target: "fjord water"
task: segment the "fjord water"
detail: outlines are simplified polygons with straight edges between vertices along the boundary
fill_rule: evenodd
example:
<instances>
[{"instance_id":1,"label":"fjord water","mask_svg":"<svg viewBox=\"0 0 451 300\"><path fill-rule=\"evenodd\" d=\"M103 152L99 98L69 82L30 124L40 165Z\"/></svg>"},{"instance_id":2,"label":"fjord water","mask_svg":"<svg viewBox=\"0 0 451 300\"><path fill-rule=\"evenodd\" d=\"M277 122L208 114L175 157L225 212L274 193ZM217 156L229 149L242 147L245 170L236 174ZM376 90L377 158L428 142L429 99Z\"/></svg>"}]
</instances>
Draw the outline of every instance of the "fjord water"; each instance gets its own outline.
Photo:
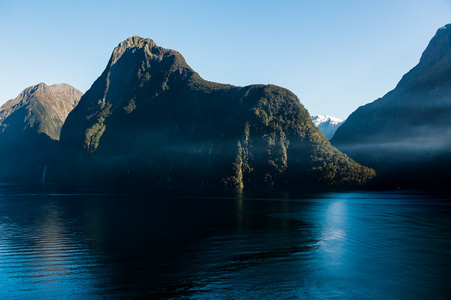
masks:
<instances>
[{"instance_id":1,"label":"fjord water","mask_svg":"<svg viewBox=\"0 0 451 300\"><path fill-rule=\"evenodd\" d=\"M236 191L160 190L146 195L132 194L115 195L94 193L60 194L48 188L30 190L12 186L0 186L0 299L30 298L144 298L241 299L448 299L451 294L451 203L448 198L435 195L411 193L339 193L295 194L287 192L243 193Z\"/></svg>"}]
</instances>

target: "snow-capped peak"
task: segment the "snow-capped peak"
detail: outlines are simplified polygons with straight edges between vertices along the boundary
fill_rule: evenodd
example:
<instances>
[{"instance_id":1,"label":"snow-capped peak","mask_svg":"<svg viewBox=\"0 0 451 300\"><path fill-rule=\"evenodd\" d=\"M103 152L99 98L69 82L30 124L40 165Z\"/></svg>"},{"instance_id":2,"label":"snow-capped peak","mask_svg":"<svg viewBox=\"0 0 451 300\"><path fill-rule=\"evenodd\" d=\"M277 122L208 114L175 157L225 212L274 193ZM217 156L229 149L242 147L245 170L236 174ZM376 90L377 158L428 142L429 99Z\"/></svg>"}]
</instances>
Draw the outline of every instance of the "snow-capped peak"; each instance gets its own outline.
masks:
<instances>
[{"instance_id":1,"label":"snow-capped peak","mask_svg":"<svg viewBox=\"0 0 451 300\"><path fill-rule=\"evenodd\" d=\"M338 124L343 122L343 120L338 118L325 115L315 115L311 117L316 126L317 126L320 124L328 121L333 124Z\"/></svg>"},{"instance_id":2,"label":"snow-capped peak","mask_svg":"<svg viewBox=\"0 0 451 300\"><path fill-rule=\"evenodd\" d=\"M343 120L338 118L325 115L315 115L311 117L311 118L313 122L328 140L332 138L336 131L341 125L344 121Z\"/></svg>"}]
</instances>

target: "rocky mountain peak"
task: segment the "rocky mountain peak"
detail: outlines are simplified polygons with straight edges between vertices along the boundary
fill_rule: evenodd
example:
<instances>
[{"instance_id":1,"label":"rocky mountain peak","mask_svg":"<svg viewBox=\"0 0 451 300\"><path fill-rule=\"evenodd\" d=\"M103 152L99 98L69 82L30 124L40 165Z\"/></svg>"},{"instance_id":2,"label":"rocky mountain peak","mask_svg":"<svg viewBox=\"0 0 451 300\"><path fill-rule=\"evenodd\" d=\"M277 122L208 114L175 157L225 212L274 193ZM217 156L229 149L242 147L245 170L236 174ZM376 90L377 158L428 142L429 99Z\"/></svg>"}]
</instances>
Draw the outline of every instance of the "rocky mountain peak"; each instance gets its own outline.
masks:
<instances>
[{"instance_id":1,"label":"rocky mountain peak","mask_svg":"<svg viewBox=\"0 0 451 300\"><path fill-rule=\"evenodd\" d=\"M431 40L428 46L424 52L420 61L430 65L438 62L446 56L448 56L451 52L451 23L438 29L435 35Z\"/></svg>"},{"instance_id":2,"label":"rocky mountain peak","mask_svg":"<svg viewBox=\"0 0 451 300\"><path fill-rule=\"evenodd\" d=\"M128 38L119 44L119 47L131 48L135 47L139 47L145 45L147 45L151 47L157 47L156 43L151 39L149 38L143 38L139 36L133 36Z\"/></svg>"},{"instance_id":3,"label":"rocky mountain peak","mask_svg":"<svg viewBox=\"0 0 451 300\"><path fill-rule=\"evenodd\" d=\"M118 45L114 50L110 61L102 74L81 99L79 104L68 116L61 132L61 148L64 154L60 178L76 184L91 183L113 184L123 182L132 185L150 184L181 185L270 186L274 185L289 186L344 186L365 183L374 176L374 171L357 164L331 146L311 121L308 113L293 93L283 88L271 85L257 85L238 87L205 81L188 65L180 53L159 47L150 39L131 37Z\"/></svg>"},{"instance_id":4,"label":"rocky mountain peak","mask_svg":"<svg viewBox=\"0 0 451 300\"><path fill-rule=\"evenodd\" d=\"M48 86L44 83L42 82L36 85L32 86L31 86L23 90L16 99L20 98L21 100L25 99L31 95L37 92L45 92L48 88Z\"/></svg>"},{"instance_id":5,"label":"rocky mountain peak","mask_svg":"<svg viewBox=\"0 0 451 300\"><path fill-rule=\"evenodd\" d=\"M451 24L439 28L426 48L418 64L402 77L396 88L377 100L358 109L349 116L347 120L337 131L333 138L332 143L356 161L374 168L379 175L381 182L395 186L406 185L416 187L446 187L451 177L451 173L448 167L451 163L451 133L449 129L451 125L451 97Z\"/></svg>"},{"instance_id":6,"label":"rocky mountain peak","mask_svg":"<svg viewBox=\"0 0 451 300\"><path fill-rule=\"evenodd\" d=\"M49 87L44 83L42 82L38 84L33 87L32 87L34 91L38 91L47 89Z\"/></svg>"},{"instance_id":7,"label":"rocky mountain peak","mask_svg":"<svg viewBox=\"0 0 451 300\"><path fill-rule=\"evenodd\" d=\"M441 80L438 78L445 76L450 71L451 61L451 24L449 24L439 28L434 36L429 43L422 55L418 64L403 77L397 86L401 88L414 86L421 84L431 85L432 89L436 86L436 82Z\"/></svg>"},{"instance_id":8,"label":"rocky mountain peak","mask_svg":"<svg viewBox=\"0 0 451 300\"><path fill-rule=\"evenodd\" d=\"M15 98L8 101L0 107L0 181L11 182L44 182L45 178L43 174L50 174L58 156L58 144L61 128L68 114L78 103L82 95L80 91L67 84L46 85L44 82L25 89Z\"/></svg>"},{"instance_id":9,"label":"rocky mountain peak","mask_svg":"<svg viewBox=\"0 0 451 300\"><path fill-rule=\"evenodd\" d=\"M145 53L151 57L158 56L162 54L164 49L157 46L153 40L149 38L143 38L138 36L134 36L128 38L119 44L114 50L112 56L111 65L116 63L125 52L129 51L134 52L138 50L144 50Z\"/></svg>"},{"instance_id":10,"label":"rocky mountain peak","mask_svg":"<svg viewBox=\"0 0 451 300\"><path fill-rule=\"evenodd\" d=\"M39 132L45 133L50 137L55 140L59 139L59 132L64 121L69 113L78 103L83 94L73 87L67 84L56 84L49 86L44 83L39 84L26 88L15 98L8 101L0 107L0 123L3 123L4 129L12 124L18 124L22 122L20 126L27 128L37 126ZM20 115L19 114L23 115L19 121L12 121L12 117Z\"/></svg>"},{"instance_id":11,"label":"rocky mountain peak","mask_svg":"<svg viewBox=\"0 0 451 300\"><path fill-rule=\"evenodd\" d=\"M451 30L451 24L446 24L448 25L445 25L439 28L439 32L441 30Z\"/></svg>"}]
</instances>

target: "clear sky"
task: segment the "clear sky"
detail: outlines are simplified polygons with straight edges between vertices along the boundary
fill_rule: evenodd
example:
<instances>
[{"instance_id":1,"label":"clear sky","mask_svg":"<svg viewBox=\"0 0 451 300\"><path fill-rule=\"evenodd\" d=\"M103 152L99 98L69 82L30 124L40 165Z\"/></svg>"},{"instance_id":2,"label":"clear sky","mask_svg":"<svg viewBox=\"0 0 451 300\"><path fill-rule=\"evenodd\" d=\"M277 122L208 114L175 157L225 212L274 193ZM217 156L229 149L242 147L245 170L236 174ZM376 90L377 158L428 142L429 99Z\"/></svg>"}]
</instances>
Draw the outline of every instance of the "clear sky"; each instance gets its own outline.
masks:
<instances>
[{"instance_id":1,"label":"clear sky","mask_svg":"<svg viewBox=\"0 0 451 300\"><path fill-rule=\"evenodd\" d=\"M104 69L115 46L127 37L135 35L151 38L160 46L177 50L184 56L189 65L206 80L242 86L257 83L274 84L287 88L296 94L311 114L326 114L344 119L359 106L375 100L394 88L403 75L418 63L420 56L439 27L451 22L451 0L291 0L269 1L265 0L177 1L172 0L146 1L45 0L41 1L0 0L0 104L18 95L24 88L42 82L49 84L68 83L85 93Z\"/></svg>"}]
</instances>

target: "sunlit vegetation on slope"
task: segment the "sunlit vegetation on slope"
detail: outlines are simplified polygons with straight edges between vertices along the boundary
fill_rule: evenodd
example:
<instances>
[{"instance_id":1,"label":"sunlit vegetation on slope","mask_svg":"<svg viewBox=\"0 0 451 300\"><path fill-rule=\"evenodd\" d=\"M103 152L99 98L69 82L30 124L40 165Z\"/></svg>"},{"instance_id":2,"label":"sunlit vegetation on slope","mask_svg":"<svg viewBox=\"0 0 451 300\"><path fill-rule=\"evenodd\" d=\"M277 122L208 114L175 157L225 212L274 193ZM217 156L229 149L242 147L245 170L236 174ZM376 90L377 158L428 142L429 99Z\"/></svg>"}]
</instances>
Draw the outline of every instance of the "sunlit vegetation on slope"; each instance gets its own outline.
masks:
<instances>
[{"instance_id":1,"label":"sunlit vegetation on slope","mask_svg":"<svg viewBox=\"0 0 451 300\"><path fill-rule=\"evenodd\" d=\"M159 47L151 40L138 37L132 37L123 42L115 49L105 70L69 116L62 130L61 141L63 160L60 175L65 181L77 184L91 184L95 183L114 184L209 185L222 185L234 187L258 186L329 187L361 185L374 177L374 171L358 164L330 145L311 121L310 116L293 93L285 89L271 85L257 85L238 87L205 81L187 65L184 59L178 52Z\"/></svg>"}]
</instances>

